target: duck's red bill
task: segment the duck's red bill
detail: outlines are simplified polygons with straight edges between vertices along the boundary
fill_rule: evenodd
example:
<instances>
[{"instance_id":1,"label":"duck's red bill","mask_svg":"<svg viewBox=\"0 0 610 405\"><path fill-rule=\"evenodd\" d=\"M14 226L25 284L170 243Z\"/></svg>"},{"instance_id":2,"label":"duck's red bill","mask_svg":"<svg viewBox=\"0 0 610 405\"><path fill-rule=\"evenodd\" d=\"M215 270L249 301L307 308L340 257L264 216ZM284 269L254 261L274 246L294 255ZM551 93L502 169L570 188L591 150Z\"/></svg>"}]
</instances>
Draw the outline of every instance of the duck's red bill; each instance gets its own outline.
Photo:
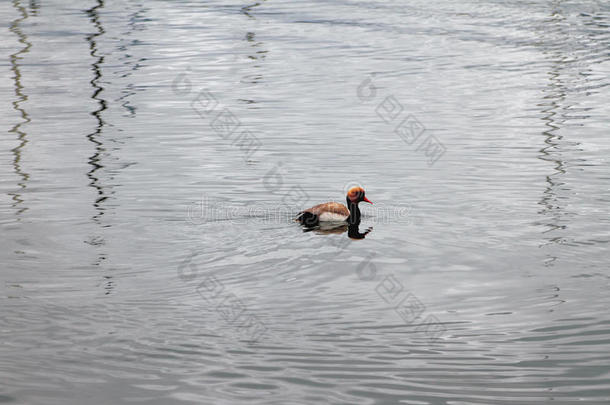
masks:
<instances>
[{"instance_id":1,"label":"duck's red bill","mask_svg":"<svg viewBox=\"0 0 610 405\"><path fill-rule=\"evenodd\" d=\"M372 202L365 197L363 197L363 201L367 202L371 204L374 204Z\"/></svg>"}]
</instances>

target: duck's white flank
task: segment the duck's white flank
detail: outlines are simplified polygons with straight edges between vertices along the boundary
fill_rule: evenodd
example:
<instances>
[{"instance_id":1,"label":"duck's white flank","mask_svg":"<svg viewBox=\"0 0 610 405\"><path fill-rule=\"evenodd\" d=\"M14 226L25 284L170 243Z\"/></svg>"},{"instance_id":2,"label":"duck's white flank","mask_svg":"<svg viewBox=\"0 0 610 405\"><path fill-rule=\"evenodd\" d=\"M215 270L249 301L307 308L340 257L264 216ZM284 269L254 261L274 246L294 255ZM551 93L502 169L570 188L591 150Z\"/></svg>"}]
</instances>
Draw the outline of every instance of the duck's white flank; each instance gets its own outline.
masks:
<instances>
[{"instance_id":1,"label":"duck's white flank","mask_svg":"<svg viewBox=\"0 0 610 405\"><path fill-rule=\"evenodd\" d=\"M339 214L339 213L325 211L320 214L319 215L319 221L324 222L336 222L345 221L348 217L348 215Z\"/></svg>"}]
</instances>

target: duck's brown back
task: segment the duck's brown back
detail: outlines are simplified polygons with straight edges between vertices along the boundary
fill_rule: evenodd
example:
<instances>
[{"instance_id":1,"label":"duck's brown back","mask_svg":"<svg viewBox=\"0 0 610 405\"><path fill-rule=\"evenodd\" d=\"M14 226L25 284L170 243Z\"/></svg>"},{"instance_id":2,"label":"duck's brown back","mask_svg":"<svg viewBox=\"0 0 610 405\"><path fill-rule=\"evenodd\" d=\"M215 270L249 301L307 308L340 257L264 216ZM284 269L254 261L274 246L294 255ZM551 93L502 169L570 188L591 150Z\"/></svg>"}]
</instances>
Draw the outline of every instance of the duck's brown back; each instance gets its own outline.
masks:
<instances>
[{"instance_id":1,"label":"duck's brown back","mask_svg":"<svg viewBox=\"0 0 610 405\"><path fill-rule=\"evenodd\" d=\"M308 212L315 215L319 216L324 212L348 216L350 215L348 208L343 204L336 202L328 202L326 203L322 203L307 209L301 212Z\"/></svg>"}]
</instances>

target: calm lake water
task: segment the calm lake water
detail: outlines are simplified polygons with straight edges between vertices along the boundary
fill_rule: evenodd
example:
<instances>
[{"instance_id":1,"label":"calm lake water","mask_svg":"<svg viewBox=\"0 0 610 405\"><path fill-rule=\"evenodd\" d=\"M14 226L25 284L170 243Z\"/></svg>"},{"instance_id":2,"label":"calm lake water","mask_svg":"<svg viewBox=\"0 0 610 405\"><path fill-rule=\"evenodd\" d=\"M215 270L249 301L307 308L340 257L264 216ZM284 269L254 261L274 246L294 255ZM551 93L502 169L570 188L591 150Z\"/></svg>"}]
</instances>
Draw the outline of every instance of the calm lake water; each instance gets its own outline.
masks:
<instances>
[{"instance_id":1,"label":"calm lake water","mask_svg":"<svg viewBox=\"0 0 610 405\"><path fill-rule=\"evenodd\" d=\"M0 404L457 404L608 403L610 399L610 133L610 4L605 1L261 1L256 3L215 1L1 1L0 143ZM375 205L364 204L360 228L305 231L290 219L301 209L327 200L344 201L347 187L361 184Z\"/></svg>"}]
</instances>

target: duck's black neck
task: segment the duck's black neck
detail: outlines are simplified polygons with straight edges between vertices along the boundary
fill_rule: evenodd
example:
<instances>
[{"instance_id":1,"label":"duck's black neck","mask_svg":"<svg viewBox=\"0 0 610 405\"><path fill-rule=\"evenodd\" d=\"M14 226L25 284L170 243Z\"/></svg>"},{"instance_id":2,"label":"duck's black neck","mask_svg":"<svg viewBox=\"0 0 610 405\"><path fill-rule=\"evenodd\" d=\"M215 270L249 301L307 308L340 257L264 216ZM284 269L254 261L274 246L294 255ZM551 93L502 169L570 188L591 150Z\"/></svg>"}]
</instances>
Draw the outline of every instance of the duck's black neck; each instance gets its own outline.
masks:
<instances>
[{"instance_id":1,"label":"duck's black neck","mask_svg":"<svg viewBox=\"0 0 610 405\"><path fill-rule=\"evenodd\" d=\"M346 200L348 209L349 209L350 214L347 220L349 224L359 224L361 215L358 205L358 203L352 202L347 196Z\"/></svg>"}]
</instances>

